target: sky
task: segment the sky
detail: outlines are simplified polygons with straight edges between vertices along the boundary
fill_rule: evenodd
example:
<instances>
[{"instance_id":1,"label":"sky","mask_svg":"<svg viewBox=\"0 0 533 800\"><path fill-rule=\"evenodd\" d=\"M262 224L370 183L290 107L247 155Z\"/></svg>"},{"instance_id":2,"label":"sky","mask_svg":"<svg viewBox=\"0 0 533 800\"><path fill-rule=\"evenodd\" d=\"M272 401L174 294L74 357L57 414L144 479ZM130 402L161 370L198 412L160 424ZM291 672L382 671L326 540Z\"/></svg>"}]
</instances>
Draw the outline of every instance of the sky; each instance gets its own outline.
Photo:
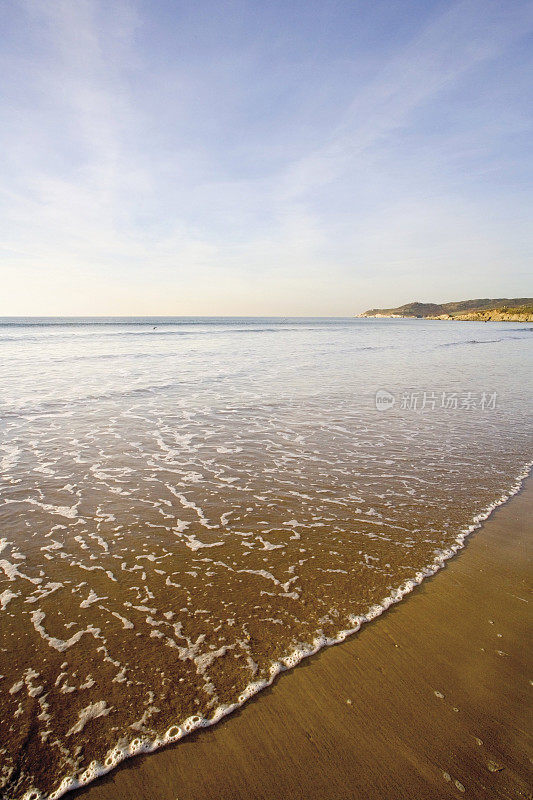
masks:
<instances>
[{"instance_id":1,"label":"sky","mask_svg":"<svg viewBox=\"0 0 533 800\"><path fill-rule=\"evenodd\" d=\"M211 315L350 316L371 307L389 307L415 300L441 302L471 298L531 296L533 251L532 154L533 1L505 0L112 0L11 0L0 5L0 315Z\"/></svg>"}]
</instances>

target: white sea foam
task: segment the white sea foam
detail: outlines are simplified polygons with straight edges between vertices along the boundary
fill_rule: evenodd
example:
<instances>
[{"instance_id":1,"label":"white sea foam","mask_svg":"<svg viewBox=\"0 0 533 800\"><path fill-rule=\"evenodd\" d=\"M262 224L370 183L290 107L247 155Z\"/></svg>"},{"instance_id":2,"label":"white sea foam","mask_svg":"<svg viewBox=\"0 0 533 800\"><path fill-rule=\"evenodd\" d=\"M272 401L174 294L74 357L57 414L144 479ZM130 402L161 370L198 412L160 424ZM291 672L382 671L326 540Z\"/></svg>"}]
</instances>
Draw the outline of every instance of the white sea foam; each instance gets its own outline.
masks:
<instances>
[{"instance_id":1,"label":"white sea foam","mask_svg":"<svg viewBox=\"0 0 533 800\"><path fill-rule=\"evenodd\" d=\"M21 578L30 582L36 585L42 583L43 579L42 577L31 577L19 571L17 566L6 559L0 559L0 568L11 582L17 578Z\"/></svg>"},{"instance_id":2,"label":"white sea foam","mask_svg":"<svg viewBox=\"0 0 533 800\"><path fill-rule=\"evenodd\" d=\"M13 592L9 589L5 589L4 591L0 593L0 610L3 611L7 606L11 600L19 596L20 596L20 592Z\"/></svg>"},{"instance_id":3,"label":"white sea foam","mask_svg":"<svg viewBox=\"0 0 533 800\"><path fill-rule=\"evenodd\" d=\"M99 597L93 589L91 589L87 598L80 603L80 608L87 608L94 603L103 600L107 599L105 596Z\"/></svg>"},{"instance_id":4,"label":"white sea foam","mask_svg":"<svg viewBox=\"0 0 533 800\"><path fill-rule=\"evenodd\" d=\"M119 619L122 623L123 627L123 629L132 629L134 628L134 624L129 620L117 612L113 611L112 615Z\"/></svg>"},{"instance_id":5,"label":"white sea foam","mask_svg":"<svg viewBox=\"0 0 533 800\"><path fill-rule=\"evenodd\" d=\"M500 498L474 517L471 524L459 531L452 546L437 553L434 561L405 581L388 596L369 608L365 615L349 616L350 628L341 630L333 638L318 634L311 645L302 643L286 655L271 664L268 679L250 683L239 696L236 703L216 707L210 718L193 716L171 725L162 738L148 739L133 738L129 743L117 745L108 751L103 764L93 762L83 774L64 777L57 788L49 794L47 800L57 800L68 791L78 788L110 771L124 760L141 752L152 752L167 744L175 742L200 727L208 727L218 722L264 688L271 685L279 673L294 667L304 658L315 654L324 647L340 643L361 629L361 625L374 619L392 605L399 602L427 577L434 574L463 547L468 536L480 527L496 509L518 493L533 467L533 462L529 462L519 474L508 492L502 494ZM80 731L88 720L109 713L112 709L107 707L105 701L84 708L75 727L81 725ZM37 789L27 791L22 800L45 800ZM194 646L189 649L184 657L196 659Z\"/></svg>"},{"instance_id":6,"label":"white sea foam","mask_svg":"<svg viewBox=\"0 0 533 800\"><path fill-rule=\"evenodd\" d=\"M225 543L221 541L210 543L206 543L199 540L196 536L192 535L184 535L185 543L187 547L194 551L204 548L209 548L221 546Z\"/></svg>"},{"instance_id":7,"label":"white sea foam","mask_svg":"<svg viewBox=\"0 0 533 800\"><path fill-rule=\"evenodd\" d=\"M77 733L80 733L88 722L99 717L106 716L113 710L112 707L107 707L107 701L103 700L90 704L79 712L78 720L69 730L66 735L70 736Z\"/></svg>"},{"instance_id":8,"label":"white sea foam","mask_svg":"<svg viewBox=\"0 0 533 800\"><path fill-rule=\"evenodd\" d=\"M0 450L4 450L4 455L0 459L0 472L7 473L17 462L22 449L15 445L0 445Z\"/></svg>"},{"instance_id":9,"label":"white sea foam","mask_svg":"<svg viewBox=\"0 0 533 800\"><path fill-rule=\"evenodd\" d=\"M77 632L67 640L63 640L49 635L42 624L42 622L45 618L46 614L40 610L32 611L30 615L34 627L41 637L46 640L50 647L62 652L68 649L74 645L86 634L90 634L98 638L100 637L100 629L90 625L86 628Z\"/></svg>"},{"instance_id":10,"label":"white sea foam","mask_svg":"<svg viewBox=\"0 0 533 800\"><path fill-rule=\"evenodd\" d=\"M47 512L68 518L73 519L78 516L77 511L79 504L79 502L72 506L57 506L52 504L40 502L34 498L26 498L21 500L15 499L5 499L4 504L25 503L38 507Z\"/></svg>"}]
</instances>

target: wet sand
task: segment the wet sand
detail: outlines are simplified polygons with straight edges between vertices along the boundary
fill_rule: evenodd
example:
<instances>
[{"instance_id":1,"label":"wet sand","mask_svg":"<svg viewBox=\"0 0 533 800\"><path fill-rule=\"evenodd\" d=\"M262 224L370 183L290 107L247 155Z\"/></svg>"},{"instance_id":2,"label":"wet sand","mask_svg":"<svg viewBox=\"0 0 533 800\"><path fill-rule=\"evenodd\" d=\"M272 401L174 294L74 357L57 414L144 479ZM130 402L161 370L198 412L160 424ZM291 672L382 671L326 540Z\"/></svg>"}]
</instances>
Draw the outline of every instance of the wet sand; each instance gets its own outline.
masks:
<instances>
[{"instance_id":1,"label":"wet sand","mask_svg":"<svg viewBox=\"0 0 533 800\"><path fill-rule=\"evenodd\" d=\"M113 772L73 795L88 800L245 800L292 800L320 798L396 800L456 797L481 798L532 798L529 785L528 731L531 727L527 665L528 594L528 536L533 508L533 481L530 477L519 494L493 514L484 527L470 537L466 549L408 597L341 645L327 648L289 672L217 726L195 733L178 744L149 755L130 759Z\"/></svg>"}]
</instances>

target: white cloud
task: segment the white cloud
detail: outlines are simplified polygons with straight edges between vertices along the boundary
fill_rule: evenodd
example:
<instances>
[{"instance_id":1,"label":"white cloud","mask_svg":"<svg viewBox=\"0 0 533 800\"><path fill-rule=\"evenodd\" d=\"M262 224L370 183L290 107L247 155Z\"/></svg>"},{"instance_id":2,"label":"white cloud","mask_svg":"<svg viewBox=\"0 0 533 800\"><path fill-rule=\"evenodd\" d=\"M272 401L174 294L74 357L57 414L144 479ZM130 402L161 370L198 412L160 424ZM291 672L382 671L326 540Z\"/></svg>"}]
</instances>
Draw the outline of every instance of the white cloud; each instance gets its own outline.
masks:
<instances>
[{"instance_id":1,"label":"white cloud","mask_svg":"<svg viewBox=\"0 0 533 800\"><path fill-rule=\"evenodd\" d=\"M0 313L325 313L350 313L373 303L397 276L405 292L420 286L445 292L446 281L465 290L464 263L470 264L472 285L496 286L507 279L502 271L514 262L518 275L525 256L525 233L521 216L486 223L498 203L498 185L492 198L472 193L460 172L463 162L486 174L494 167L483 143L524 129L526 123L514 107L504 119L474 118L472 127L438 136L417 119L424 108L441 101L444 109L456 87L509 51L533 24L533 5L469 0L452 4L442 15L425 21L411 41L402 41L367 83L354 87L350 104L333 108L329 127L320 121L320 144L296 150L290 141L291 159L261 165L260 153L269 152L269 127L282 143L285 120L272 119L247 131L254 140L234 145L229 166L217 166L229 144L216 139L216 114L228 114L223 101L205 110L208 134L165 131L173 147L159 149L151 140L158 108L167 125L164 105L175 93L178 115L194 102L194 87L216 72L216 64L200 67L179 62L179 52L169 74L160 75L140 46L144 21L134 4L121 0L117 3L21 0L18 11L26 16L23 46L9 51L2 62L10 66L13 84L5 106L8 123L0 134L0 145L9 158L1 192L0 265L4 278ZM242 70L254 57L245 41L224 65L224 81L242 101L247 75ZM239 167L239 147L247 156L247 169ZM250 152L258 153L258 163L249 167ZM433 280L420 281L429 270Z\"/></svg>"}]
</instances>

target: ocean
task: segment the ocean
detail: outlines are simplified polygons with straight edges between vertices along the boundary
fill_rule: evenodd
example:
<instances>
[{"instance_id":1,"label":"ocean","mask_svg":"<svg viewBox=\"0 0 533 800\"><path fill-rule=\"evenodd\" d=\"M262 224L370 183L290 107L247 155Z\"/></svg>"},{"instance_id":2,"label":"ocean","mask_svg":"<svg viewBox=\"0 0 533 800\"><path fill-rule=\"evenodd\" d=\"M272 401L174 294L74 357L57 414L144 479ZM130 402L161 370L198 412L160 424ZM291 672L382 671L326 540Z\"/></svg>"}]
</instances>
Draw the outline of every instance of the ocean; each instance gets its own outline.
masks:
<instances>
[{"instance_id":1,"label":"ocean","mask_svg":"<svg viewBox=\"0 0 533 800\"><path fill-rule=\"evenodd\" d=\"M494 508L518 490L531 465L532 326L513 323L478 323L398 319L206 318L24 319L0 319L0 349L3 379L0 388L0 785L7 800L56 798L110 770L126 757L175 742L191 731L218 721L307 655L347 637L442 567Z\"/></svg>"}]
</instances>

